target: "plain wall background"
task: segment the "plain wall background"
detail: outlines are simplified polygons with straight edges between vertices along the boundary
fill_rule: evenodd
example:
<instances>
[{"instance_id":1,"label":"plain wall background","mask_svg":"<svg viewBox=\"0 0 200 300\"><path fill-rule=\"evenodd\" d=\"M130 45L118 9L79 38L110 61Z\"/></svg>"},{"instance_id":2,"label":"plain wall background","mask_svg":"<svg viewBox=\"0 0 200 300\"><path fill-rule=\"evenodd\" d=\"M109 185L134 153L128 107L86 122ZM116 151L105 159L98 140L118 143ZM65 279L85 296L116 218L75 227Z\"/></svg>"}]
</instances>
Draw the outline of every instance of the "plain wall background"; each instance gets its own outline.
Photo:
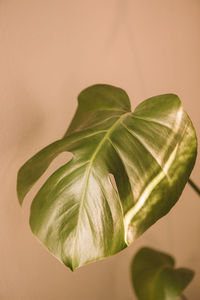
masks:
<instances>
[{"instance_id":1,"label":"plain wall background","mask_svg":"<svg viewBox=\"0 0 200 300\"><path fill-rule=\"evenodd\" d=\"M84 88L95 83L105 83L122 87L129 94L133 108L144 99L157 94L172 92L178 94L192 120L200 139L200 0L98 0L0 0L0 121L0 165L1 185L0 220L0 300L75 300L79 299L90 300L130 300L134 298L129 277L129 265L133 255L139 247L145 245L154 247L172 254L176 257L178 266L190 267L196 271L196 277L184 293L191 300L200 300L200 256L199 252L200 240L200 200L193 190L187 185L180 200L167 216L160 220L130 247L111 258L85 266L73 273L49 254L37 241L29 229L28 219L31 200L44 178L40 181L27 198L22 209L18 203L15 189L17 169L38 150L62 136L66 129L76 109L78 93ZM66 155L61 155L52 165L46 176L66 160ZM199 157L191 177L200 185Z\"/></svg>"}]
</instances>

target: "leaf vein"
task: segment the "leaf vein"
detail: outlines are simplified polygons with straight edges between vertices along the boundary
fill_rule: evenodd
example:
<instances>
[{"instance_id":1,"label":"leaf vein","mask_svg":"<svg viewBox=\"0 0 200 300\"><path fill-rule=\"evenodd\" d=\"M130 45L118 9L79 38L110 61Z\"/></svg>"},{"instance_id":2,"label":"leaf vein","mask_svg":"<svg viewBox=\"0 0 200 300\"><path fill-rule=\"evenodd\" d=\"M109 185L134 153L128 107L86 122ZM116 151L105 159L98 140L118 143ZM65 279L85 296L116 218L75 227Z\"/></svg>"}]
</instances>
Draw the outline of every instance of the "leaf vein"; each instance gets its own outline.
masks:
<instances>
[{"instance_id":1,"label":"leaf vein","mask_svg":"<svg viewBox=\"0 0 200 300\"><path fill-rule=\"evenodd\" d=\"M83 205L86 194L88 184L89 180L90 173L92 168L92 165L94 161L97 156L98 152L99 152L103 145L110 135L121 122L124 119L129 115L132 114L129 112L124 114L107 130L107 131L102 140L98 144L96 149L92 155L85 173L85 177L83 186L83 190L82 195L80 201L80 205L77 220L77 224L75 234L74 251L77 241L77 234L80 221L80 216L82 212L83 208ZM73 261L72 264L73 266Z\"/></svg>"},{"instance_id":2,"label":"leaf vein","mask_svg":"<svg viewBox=\"0 0 200 300\"><path fill-rule=\"evenodd\" d=\"M126 125L122 122L121 121L122 126L136 139L140 142L140 143L147 151L156 162L158 165L160 167L167 177L168 177L168 176L165 171L162 165L156 157L155 154L153 154L151 149L149 148L148 144L147 144L132 130Z\"/></svg>"}]
</instances>

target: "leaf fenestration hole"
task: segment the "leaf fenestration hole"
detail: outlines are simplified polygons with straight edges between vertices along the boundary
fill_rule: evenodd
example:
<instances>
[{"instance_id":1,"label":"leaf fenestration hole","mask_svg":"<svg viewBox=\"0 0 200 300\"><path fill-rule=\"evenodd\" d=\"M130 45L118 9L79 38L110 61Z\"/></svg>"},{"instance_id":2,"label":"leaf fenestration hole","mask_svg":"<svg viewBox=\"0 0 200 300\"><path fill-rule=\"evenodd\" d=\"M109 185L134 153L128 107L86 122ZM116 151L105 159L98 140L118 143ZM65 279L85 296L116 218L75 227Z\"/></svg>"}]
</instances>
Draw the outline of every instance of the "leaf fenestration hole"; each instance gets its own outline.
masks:
<instances>
[{"instance_id":1,"label":"leaf fenestration hole","mask_svg":"<svg viewBox=\"0 0 200 300\"><path fill-rule=\"evenodd\" d=\"M73 158L73 154L70 152L68 152L66 151L61 153L52 161L47 169L37 181L30 190L26 196L26 197L28 201L24 201L24 206L25 206L27 202L27 205L30 206L30 203L28 199L33 199L36 195L40 189L49 177L56 171L61 167L67 163Z\"/></svg>"},{"instance_id":2,"label":"leaf fenestration hole","mask_svg":"<svg viewBox=\"0 0 200 300\"><path fill-rule=\"evenodd\" d=\"M109 173L109 177L114 189L117 191L117 187L115 179L113 174L111 173Z\"/></svg>"}]
</instances>

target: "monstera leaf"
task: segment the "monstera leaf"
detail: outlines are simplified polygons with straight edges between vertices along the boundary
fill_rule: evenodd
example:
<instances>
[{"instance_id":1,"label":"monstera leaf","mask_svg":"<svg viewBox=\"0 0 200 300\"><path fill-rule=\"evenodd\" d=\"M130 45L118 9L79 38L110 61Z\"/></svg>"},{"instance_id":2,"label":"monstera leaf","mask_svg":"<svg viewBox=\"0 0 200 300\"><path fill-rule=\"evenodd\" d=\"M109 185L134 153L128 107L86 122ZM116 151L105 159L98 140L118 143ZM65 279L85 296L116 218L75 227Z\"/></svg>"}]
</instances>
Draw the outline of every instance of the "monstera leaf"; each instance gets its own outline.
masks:
<instances>
[{"instance_id":1,"label":"monstera leaf","mask_svg":"<svg viewBox=\"0 0 200 300\"><path fill-rule=\"evenodd\" d=\"M182 292L190 282L194 275L194 271L184 268L174 269L175 262L173 258L167 254L160 252L150 248L141 248L135 256L132 263L131 268L131 275L134 289L139 300L175 300Z\"/></svg>"},{"instance_id":2,"label":"monstera leaf","mask_svg":"<svg viewBox=\"0 0 200 300\"><path fill-rule=\"evenodd\" d=\"M195 162L196 152L196 138L194 129L177 96L170 94L153 97L143 102L131 113L128 95L121 89L106 85L94 85L81 92L78 99L78 109L64 137L48 146L42 150L25 163L19 171L17 190L20 203L32 186L44 172L55 157L63 151L69 151L73 153L73 158L49 177L32 202L30 218L30 224L32 231L47 248L61 261L73 270L83 265L115 254L131 243L149 227L168 212L178 199L188 179ZM115 183L111 180L111 173L114 177Z\"/></svg>"}]
</instances>

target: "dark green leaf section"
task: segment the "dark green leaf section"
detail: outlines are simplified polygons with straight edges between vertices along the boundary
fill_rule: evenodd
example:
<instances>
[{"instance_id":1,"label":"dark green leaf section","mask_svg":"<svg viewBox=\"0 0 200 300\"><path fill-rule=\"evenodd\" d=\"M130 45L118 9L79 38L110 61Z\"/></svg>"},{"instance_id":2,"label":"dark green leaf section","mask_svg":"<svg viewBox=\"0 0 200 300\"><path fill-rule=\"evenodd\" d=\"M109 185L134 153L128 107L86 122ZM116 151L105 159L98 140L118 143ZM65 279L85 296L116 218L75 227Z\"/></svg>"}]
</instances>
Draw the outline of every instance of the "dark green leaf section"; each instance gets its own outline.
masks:
<instances>
[{"instance_id":1,"label":"dark green leaf section","mask_svg":"<svg viewBox=\"0 0 200 300\"><path fill-rule=\"evenodd\" d=\"M173 258L167 254L160 252L150 248L143 248L138 251L133 260L131 266L131 274L133 286L137 296L138 300L174 300L178 298L186 287L191 281L194 275L194 271L184 268L174 268L175 262Z\"/></svg>"},{"instance_id":2,"label":"dark green leaf section","mask_svg":"<svg viewBox=\"0 0 200 300\"><path fill-rule=\"evenodd\" d=\"M74 117L64 137L43 149L25 163L19 171L17 188L20 204L32 186L45 171L53 159L60 153L64 151L73 152L73 159L54 172L42 187L34 199L31 207L30 222L32 231L57 258L72 269L117 253L132 242L149 227L168 212L178 199L188 179L195 162L196 154L196 138L194 129L177 96L170 94L153 97L141 103L134 112L130 112L130 104L127 94L121 89L106 85L95 85L84 90L78 97L78 107ZM110 179L110 174L113 174L116 184L116 190Z\"/></svg>"}]
</instances>

